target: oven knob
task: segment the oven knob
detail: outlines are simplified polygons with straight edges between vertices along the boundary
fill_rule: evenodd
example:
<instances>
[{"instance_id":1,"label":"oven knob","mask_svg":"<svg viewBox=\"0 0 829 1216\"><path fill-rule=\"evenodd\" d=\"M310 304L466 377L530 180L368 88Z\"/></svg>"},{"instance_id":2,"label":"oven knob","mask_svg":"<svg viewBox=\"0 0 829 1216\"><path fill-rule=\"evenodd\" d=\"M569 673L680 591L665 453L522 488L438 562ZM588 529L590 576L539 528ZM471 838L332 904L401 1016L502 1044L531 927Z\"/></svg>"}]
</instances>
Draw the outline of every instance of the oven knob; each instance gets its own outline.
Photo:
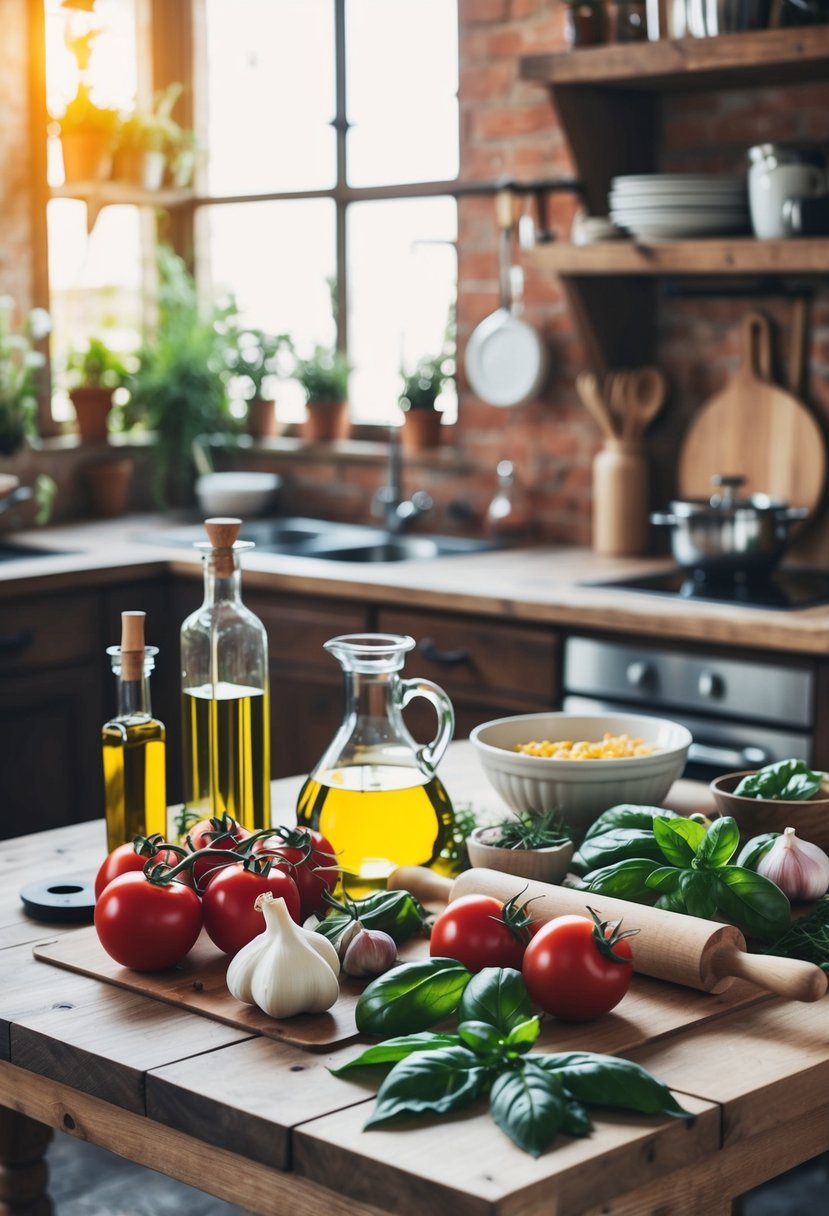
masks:
<instances>
[{"instance_id":1,"label":"oven knob","mask_svg":"<svg viewBox=\"0 0 829 1216\"><path fill-rule=\"evenodd\" d=\"M628 684L635 688L642 690L652 688L656 682L656 670L646 662L640 660L631 662L626 669L626 677Z\"/></svg>"},{"instance_id":2,"label":"oven knob","mask_svg":"<svg viewBox=\"0 0 829 1216\"><path fill-rule=\"evenodd\" d=\"M700 674L697 686L698 692L701 697L708 699L717 699L723 696L725 691L725 685L722 677L717 674L712 672L705 671Z\"/></svg>"}]
</instances>

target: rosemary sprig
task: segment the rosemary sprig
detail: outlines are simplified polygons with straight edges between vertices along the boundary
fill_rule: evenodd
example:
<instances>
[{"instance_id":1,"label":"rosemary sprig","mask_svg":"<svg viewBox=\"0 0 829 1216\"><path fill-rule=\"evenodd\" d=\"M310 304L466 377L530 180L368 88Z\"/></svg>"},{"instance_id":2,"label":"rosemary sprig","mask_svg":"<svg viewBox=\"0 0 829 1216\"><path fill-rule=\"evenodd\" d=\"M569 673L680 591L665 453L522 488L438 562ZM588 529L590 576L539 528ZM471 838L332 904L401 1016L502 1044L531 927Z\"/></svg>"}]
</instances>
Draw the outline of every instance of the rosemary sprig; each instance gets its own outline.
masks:
<instances>
[{"instance_id":1,"label":"rosemary sprig","mask_svg":"<svg viewBox=\"0 0 829 1216\"><path fill-rule=\"evenodd\" d=\"M825 895L817 901L811 911L804 916L794 920L788 929L765 950L766 954L795 958L816 964L824 970L829 972L829 895Z\"/></svg>"}]
</instances>

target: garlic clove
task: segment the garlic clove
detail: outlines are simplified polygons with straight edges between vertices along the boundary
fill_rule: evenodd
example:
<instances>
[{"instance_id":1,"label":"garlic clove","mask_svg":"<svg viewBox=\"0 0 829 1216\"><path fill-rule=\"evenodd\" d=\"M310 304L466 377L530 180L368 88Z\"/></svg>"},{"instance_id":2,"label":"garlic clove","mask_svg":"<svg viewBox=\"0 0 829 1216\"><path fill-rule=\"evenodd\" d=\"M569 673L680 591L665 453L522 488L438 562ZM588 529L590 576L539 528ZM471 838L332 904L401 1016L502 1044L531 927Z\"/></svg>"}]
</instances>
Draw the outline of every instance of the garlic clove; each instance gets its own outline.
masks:
<instances>
[{"instance_id":1,"label":"garlic clove","mask_svg":"<svg viewBox=\"0 0 829 1216\"><path fill-rule=\"evenodd\" d=\"M798 838L793 827L787 827L757 865L757 872L776 884L792 901L808 901L820 898L829 890L829 856L818 846Z\"/></svg>"},{"instance_id":2,"label":"garlic clove","mask_svg":"<svg viewBox=\"0 0 829 1216\"><path fill-rule=\"evenodd\" d=\"M361 928L352 937L344 953L342 966L345 973L355 977L377 976L389 970L395 964L397 957L397 947L391 935L379 930L368 930Z\"/></svg>"}]
</instances>

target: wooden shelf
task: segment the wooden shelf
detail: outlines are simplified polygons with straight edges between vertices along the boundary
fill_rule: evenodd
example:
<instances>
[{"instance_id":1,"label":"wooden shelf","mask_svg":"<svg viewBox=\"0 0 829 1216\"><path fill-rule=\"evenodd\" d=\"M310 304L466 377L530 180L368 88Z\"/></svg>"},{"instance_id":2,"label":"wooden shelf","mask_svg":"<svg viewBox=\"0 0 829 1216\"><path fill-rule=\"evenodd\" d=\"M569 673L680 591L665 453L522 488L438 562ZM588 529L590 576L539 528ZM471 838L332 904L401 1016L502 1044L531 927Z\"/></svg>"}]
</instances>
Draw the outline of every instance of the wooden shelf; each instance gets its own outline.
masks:
<instances>
[{"instance_id":1,"label":"wooden shelf","mask_svg":"<svg viewBox=\"0 0 829 1216\"><path fill-rule=\"evenodd\" d=\"M193 191L168 188L150 192L127 182L115 181L93 181L66 184L50 188L51 198L69 198L85 202L87 207L87 229L91 232L99 213L103 207L113 205L130 205L168 210L190 205L195 197Z\"/></svg>"},{"instance_id":2,"label":"wooden shelf","mask_svg":"<svg viewBox=\"0 0 829 1216\"><path fill-rule=\"evenodd\" d=\"M525 80L554 85L606 87L635 90L686 91L720 88L738 89L826 79L829 74L829 26L811 26L792 29L760 30L708 38L606 45L581 48L574 51L526 56L520 60L520 77Z\"/></svg>"},{"instance_id":3,"label":"wooden shelf","mask_svg":"<svg viewBox=\"0 0 829 1216\"><path fill-rule=\"evenodd\" d=\"M537 265L554 273L573 276L670 275L684 276L703 275L755 275L826 274L829 263L829 237L763 241L751 237L637 242L626 240L608 241L582 246L554 242L536 247L531 256Z\"/></svg>"}]
</instances>

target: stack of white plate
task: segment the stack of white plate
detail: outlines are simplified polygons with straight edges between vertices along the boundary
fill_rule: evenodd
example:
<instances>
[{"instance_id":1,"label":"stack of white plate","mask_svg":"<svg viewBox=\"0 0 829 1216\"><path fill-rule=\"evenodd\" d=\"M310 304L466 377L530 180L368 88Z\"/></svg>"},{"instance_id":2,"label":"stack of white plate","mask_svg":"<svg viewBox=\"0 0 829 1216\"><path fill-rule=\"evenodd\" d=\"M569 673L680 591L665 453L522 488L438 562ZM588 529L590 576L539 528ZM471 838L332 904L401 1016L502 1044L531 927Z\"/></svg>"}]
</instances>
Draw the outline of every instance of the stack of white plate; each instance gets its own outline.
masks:
<instances>
[{"instance_id":1,"label":"stack of white plate","mask_svg":"<svg viewBox=\"0 0 829 1216\"><path fill-rule=\"evenodd\" d=\"M646 174L612 178L609 199L611 220L637 238L648 239L680 239L688 237L723 235L747 231L750 225L745 177L728 175Z\"/></svg>"}]
</instances>

